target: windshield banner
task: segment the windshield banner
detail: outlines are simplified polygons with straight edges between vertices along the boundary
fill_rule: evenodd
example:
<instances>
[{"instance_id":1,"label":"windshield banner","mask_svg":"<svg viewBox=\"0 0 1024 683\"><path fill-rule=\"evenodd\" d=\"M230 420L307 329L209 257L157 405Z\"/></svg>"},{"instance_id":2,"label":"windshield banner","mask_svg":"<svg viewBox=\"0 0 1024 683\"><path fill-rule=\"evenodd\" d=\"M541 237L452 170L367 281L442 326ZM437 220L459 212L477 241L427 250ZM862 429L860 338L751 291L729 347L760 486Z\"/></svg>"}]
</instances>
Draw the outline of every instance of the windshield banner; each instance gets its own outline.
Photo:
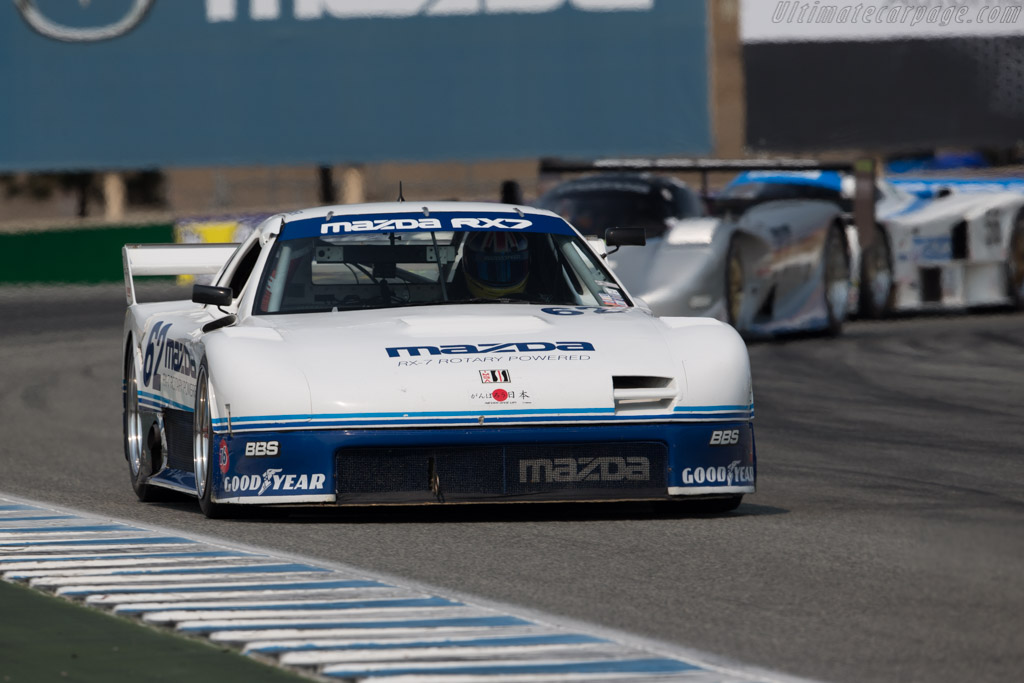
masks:
<instances>
[{"instance_id":1,"label":"windshield banner","mask_svg":"<svg viewBox=\"0 0 1024 683\"><path fill-rule=\"evenodd\" d=\"M362 233L387 233L400 232L409 233L433 231L474 231L485 230L535 232L568 235L575 234L569 225L561 218L539 214L526 214L495 212L446 212L344 215L304 219L293 222L286 222L279 239L288 240L325 236L356 235Z\"/></svg>"}]
</instances>

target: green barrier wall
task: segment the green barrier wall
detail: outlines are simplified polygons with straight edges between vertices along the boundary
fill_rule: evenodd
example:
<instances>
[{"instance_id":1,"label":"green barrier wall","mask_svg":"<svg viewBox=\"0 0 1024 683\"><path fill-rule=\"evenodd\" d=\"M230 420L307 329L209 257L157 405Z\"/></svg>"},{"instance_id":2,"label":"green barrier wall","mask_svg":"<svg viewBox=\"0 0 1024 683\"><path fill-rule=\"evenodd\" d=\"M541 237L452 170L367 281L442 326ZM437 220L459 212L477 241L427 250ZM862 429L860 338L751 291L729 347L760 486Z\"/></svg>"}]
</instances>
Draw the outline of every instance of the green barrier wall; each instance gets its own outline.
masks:
<instances>
[{"instance_id":1,"label":"green barrier wall","mask_svg":"<svg viewBox=\"0 0 1024 683\"><path fill-rule=\"evenodd\" d=\"M0 234L0 283L13 284L52 283L87 284L123 281L122 248L125 243L173 243L173 223L133 226L121 226Z\"/></svg>"}]
</instances>

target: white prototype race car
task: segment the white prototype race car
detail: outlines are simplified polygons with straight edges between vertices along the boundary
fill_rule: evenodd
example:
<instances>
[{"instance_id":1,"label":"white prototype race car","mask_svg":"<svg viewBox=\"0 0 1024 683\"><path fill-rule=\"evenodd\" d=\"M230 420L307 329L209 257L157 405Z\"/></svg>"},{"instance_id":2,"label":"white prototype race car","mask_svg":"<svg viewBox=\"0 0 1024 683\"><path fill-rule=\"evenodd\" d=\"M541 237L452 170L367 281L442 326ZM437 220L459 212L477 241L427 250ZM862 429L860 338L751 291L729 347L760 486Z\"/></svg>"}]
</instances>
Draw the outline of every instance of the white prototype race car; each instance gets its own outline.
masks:
<instances>
[{"instance_id":1,"label":"white prototype race car","mask_svg":"<svg viewBox=\"0 0 1024 683\"><path fill-rule=\"evenodd\" d=\"M643 249L625 249L607 259L622 280L660 316L711 316L730 323L745 336L760 337L812 332L838 334L847 315L851 289L850 254L845 228L849 220L845 209L834 198L839 192L839 173L831 168L852 168L851 164L828 164L811 160L637 159L581 161L550 159L542 161L542 173L583 173L588 175L560 182L537 200L538 205L563 215L592 240L600 240L609 227L644 227L648 240ZM714 197L708 190L708 173L750 169ZM703 177L701 194L664 173L701 173ZM835 188L815 187L833 177ZM805 176L811 178L807 185L792 185ZM786 185L774 182L777 177L784 177Z\"/></svg>"},{"instance_id":2,"label":"white prototype race car","mask_svg":"<svg viewBox=\"0 0 1024 683\"><path fill-rule=\"evenodd\" d=\"M851 252L851 284L848 312L866 317L878 317L889 313L1008 305L1024 307L1024 192L1007 190L1006 184L974 183L985 190L966 191L961 189L967 183L952 181L943 186L941 180L934 180L930 192L911 194L898 184L879 177L874 183L876 238L868 249L861 249L857 229L850 224L845 231ZM830 199L842 207L852 201L854 180L832 172L815 175L777 172L770 175L745 173L732 182L739 187L756 179L763 186L800 193L806 199Z\"/></svg>"},{"instance_id":3,"label":"white prototype race car","mask_svg":"<svg viewBox=\"0 0 1024 683\"><path fill-rule=\"evenodd\" d=\"M169 489L194 495L207 517L223 514L236 504L426 504L474 502L686 499L703 511L732 511L756 485L751 376L746 347L734 328L709 318L658 318L627 292L589 243L563 219L548 211L505 205L449 202L397 203L316 208L270 217L240 245L125 245L124 256L128 309L124 331L124 443L133 489L144 502ZM191 301L138 303L135 276L216 273L214 285L195 285ZM643 243L643 231L620 230L609 235L609 245Z\"/></svg>"},{"instance_id":4,"label":"white prototype race car","mask_svg":"<svg viewBox=\"0 0 1024 683\"><path fill-rule=\"evenodd\" d=\"M965 193L947 189L930 198L915 197L889 182L881 180L877 184L877 219L891 252L892 290L885 311L903 311L1009 305L1024 307L1024 194L1017 192Z\"/></svg>"}]
</instances>

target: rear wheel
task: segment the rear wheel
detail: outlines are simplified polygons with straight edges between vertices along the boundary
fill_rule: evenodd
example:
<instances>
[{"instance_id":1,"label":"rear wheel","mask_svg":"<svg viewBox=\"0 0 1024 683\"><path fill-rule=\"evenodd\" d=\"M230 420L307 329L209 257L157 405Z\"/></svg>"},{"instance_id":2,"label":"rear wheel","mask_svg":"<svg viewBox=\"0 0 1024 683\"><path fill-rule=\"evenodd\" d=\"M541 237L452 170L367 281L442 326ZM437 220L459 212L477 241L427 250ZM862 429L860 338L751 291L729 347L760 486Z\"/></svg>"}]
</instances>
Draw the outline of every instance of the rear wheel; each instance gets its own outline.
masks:
<instances>
[{"instance_id":1,"label":"rear wheel","mask_svg":"<svg viewBox=\"0 0 1024 683\"><path fill-rule=\"evenodd\" d=\"M862 252L860 281L859 306L858 315L867 318L882 318L890 312L893 283L893 266L891 249L886 234L881 228L877 228L871 246Z\"/></svg>"},{"instance_id":2,"label":"rear wheel","mask_svg":"<svg viewBox=\"0 0 1024 683\"><path fill-rule=\"evenodd\" d=\"M134 492L140 501L151 502L164 499L166 495L164 490L146 483L153 472L154 465L151 446L151 439L144 437L143 418L139 405L138 380L134 356L129 349L126 371L125 402L124 408L123 427L125 455L129 465L129 474Z\"/></svg>"},{"instance_id":3,"label":"rear wheel","mask_svg":"<svg viewBox=\"0 0 1024 683\"><path fill-rule=\"evenodd\" d=\"M850 285L850 274L849 255L843 231L838 225L834 225L828 230L823 255L824 263L823 274L824 304L827 316L826 333L833 335L839 334L845 317L848 304Z\"/></svg>"},{"instance_id":4,"label":"rear wheel","mask_svg":"<svg viewBox=\"0 0 1024 683\"><path fill-rule=\"evenodd\" d=\"M1007 262L1007 277L1009 294L1013 305L1018 309L1024 309L1024 210L1017 215L1008 247Z\"/></svg>"},{"instance_id":5,"label":"rear wheel","mask_svg":"<svg viewBox=\"0 0 1024 683\"><path fill-rule=\"evenodd\" d=\"M207 363L204 358L200 366L197 378L193 427L193 455L197 494L200 508L206 517L211 518L223 517L226 513L225 506L213 502L213 438L210 388Z\"/></svg>"}]
</instances>

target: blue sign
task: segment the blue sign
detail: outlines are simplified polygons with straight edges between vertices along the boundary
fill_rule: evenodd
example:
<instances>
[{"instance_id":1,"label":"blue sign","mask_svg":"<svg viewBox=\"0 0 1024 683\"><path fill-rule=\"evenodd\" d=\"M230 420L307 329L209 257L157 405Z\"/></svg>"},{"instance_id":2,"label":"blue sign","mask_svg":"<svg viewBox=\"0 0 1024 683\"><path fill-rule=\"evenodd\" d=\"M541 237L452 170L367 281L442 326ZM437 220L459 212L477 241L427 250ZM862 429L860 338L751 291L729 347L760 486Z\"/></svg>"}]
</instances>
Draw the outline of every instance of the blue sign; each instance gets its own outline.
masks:
<instances>
[{"instance_id":1,"label":"blue sign","mask_svg":"<svg viewBox=\"0 0 1024 683\"><path fill-rule=\"evenodd\" d=\"M711 148L708 102L706 7L704 0L171 0L110 0L86 3L57 0L0 1L0 82L4 82L4 106L0 108L0 171L140 168L190 165L336 163L502 159L568 156L702 154Z\"/></svg>"}]
</instances>

